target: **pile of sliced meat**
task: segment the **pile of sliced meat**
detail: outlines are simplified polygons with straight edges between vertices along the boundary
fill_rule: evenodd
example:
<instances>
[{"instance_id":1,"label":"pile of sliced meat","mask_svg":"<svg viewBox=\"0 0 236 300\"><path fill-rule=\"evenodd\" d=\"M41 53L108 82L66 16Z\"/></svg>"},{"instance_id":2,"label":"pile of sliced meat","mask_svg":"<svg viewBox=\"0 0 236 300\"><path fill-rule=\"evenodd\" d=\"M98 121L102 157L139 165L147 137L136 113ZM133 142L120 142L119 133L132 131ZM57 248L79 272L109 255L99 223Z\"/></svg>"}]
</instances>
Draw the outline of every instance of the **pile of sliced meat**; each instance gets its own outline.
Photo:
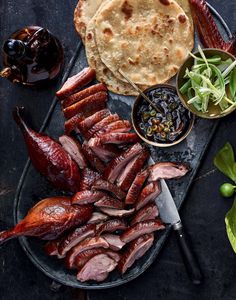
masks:
<instances>
[{"instance_id":1,"label":"pile of sliced meat","mask_svg":"<svg viewBox=\"0 0 236 300\"><path fill-rule=\"evenodd\" d=\"M166 228L158 216L158 209L154 201L161 192L159 180L177 178L185 175L188 171L188 167L183 164L164 162L157 163L151 166L146 166L149 155L149 150L139 143L138 135L130 131L132 127L129 121L120 119L117 114L113 114L106 108L107 92L104 84L96 84L81 90L82 86L89 83L94 77L94 71L88 68L68 80L57 94L61 101L65 117L70 118L66 123L66 134L59 138L60 143L82 170L80 189L72 198L72 205L94 204L94 212L90 220L84 225L73 230L57 240L49 242L46 246L46 250L49 255L54 255L63 260L68 269L77 269L77 279L83 282L88 280L103 281L116 267L123 274L133 265L135 261L144 255L152 245L154 240L154 232ZM80 91L76 92L79 86ZM83 140L82 145L79 140Z\"/></svg>"}]
</instances>

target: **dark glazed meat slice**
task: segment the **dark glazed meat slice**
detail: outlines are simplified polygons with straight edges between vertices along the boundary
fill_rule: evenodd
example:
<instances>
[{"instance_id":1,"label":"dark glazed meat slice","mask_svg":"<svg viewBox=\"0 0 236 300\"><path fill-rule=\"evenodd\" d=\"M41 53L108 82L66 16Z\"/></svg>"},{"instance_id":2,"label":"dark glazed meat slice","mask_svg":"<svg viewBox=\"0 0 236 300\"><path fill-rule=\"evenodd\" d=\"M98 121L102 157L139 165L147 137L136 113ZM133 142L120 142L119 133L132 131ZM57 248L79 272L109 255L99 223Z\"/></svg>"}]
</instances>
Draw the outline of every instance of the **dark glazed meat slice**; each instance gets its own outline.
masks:
<instances>
[{"instance_id":1,"label":"dark glazed meat slice","mask_svg":"<svg viewBox=\"0 0 236 300\"><path fill-rule=\"evenodd\" d=\"M63 238L62 239L58 246L58 254L63 257L71 248L75 246L86 238L95 236L96 230L96 225L94 224L87 224L83 226L75 229Z\"/></svg>"},{"instance_id":2,"label":"dark glazed meat slice","mask_svg":"<svg viewBox=\"0 0 236 300\"><path fill-rule=\"evenodd\" d=\"M153 220L143 221L136 224L127 229L120 237L123 242L128 243L141 236L145 234L147 234L151 233L155 231L164 229L165 227L161 220L157 219L159 220Z\"/></svg>"},{"instance_id":3,"label":"dark glazed meat slice","mask_svg":"<svg viewBox=\"0 0 236 300\"><path fill-rule=\"evenodd\" d=\"M133 225L139 222L148 220L152 220L158 217L159 213L157 206L155 203L152 203L147 205L138 211L133 218L131 222L131 225Z\"/></svg>"},{"instance_id":4,"label":"dark glazed meat slice","mask_svg":"<svg viewBox=\"0 0 236 300\"><path fill-rule=\"evenodd\" d=\"M116 114L111 114L113 115L109 115L101 120L100 122L93 124L95 125L86 132L84 132L84 135L86 139L90 139L94 134L102 129L109 124L114 122L118 120L119 120L119 116Z\"/></svg>"},{"instance_id":5,"label":"dark glazed meat slice","mask_svg":"<svg viewBox=\"0 0 236 300\"><path fill-rule=\"evenodd\" d=\"M124 208L124 204L123 202L119 200L108 196L104 196L104 197L95 203L93 204L97 207L101 209L107 208L110 209L122 209Z\"/></svg>"},{"instance_id":6,"label":"dark glazed meat slice","mask_svg":"<svg viewBox=\"0 0 236 300\"><path fill-rule=\"evenodd\" d=\"M104 222L110 217L102 213L98 212L94 212L91 217L88 221L87 223L90 224L97 224L101 222Z\"/></svg>"},{"instance_id":7,"label":"dark glazed meat slice","mask_svg":"<svg viewBox=\"0 0 236 300\"><path fill-rule=\"evenodd\" d=\"M79 114L85 117L92 114L93 112L91 114L91 109L94 108L98 111L104 109L106 106L107 97L107 93L105 92L97 92L99 93L90 96L64 109L63 111L65 118L69 119L78 114Z\"/></svg>"},{"instance_id":8,"label":"dark glazed meat slice","mask_svg":"<svg viewBox=\"0 0 236 300\"><path fill-rule=\"evenodd\" d=\"M109 244L108 243L104 238L100 237L94 237L92 238L88 238L84 240L71 249L67 254L65 258L65 265L70 269L75 267L74 263L77 256L77 255L86 250L97 248L109 248Z\"/></svg>"},{"instance_id":9,"label":"dark glazed meat slice","mask_svg":"<svg viewBox=\"0 0 236 300\"><path fill-rule=\"evenodd\" d=\"M94 249L90 249L83 252L79 254L78 255L75 260L74 264L76 267L76 269L80 270L90 259L99 254L106 254L117 262L119 262L120 258L120 256L118 253L108 249L100 248L96 248Z\"/></svg>"},{"instance_id":10,"label":"dark glazed meat slice","mask_svg":"<svg viewBox=\"0 0 236 300\"><path fill-rule=\"evenodd\" d=\"M76 131L78 124L84 119L81 115L77 115L65 121L65 133L68 135L73 131L75 130Z\"/></svg>"},{"instance_id":11,"label":"dark glazed meat slice","mask_svg":"<svg viewBox=\"0 0 236 300\"><path fill-rule=\"evenodd\" d=\"M102 208L101 206L100 210L104 213L112 217L118 217L122 218L123 217L127 217L133 214L135 210L133 207L133 209L125 210L120 209L106 208Z\"/></svg>"},{"instance_id":12,"label":"dark glazed meat slice","mask_svg":"<svg viewBox=\"0 0 236 300\"><path fill-rule=\"evenodd\" d=\"M145 170L140 173L138 173L134 180L129 189L125 200L125 204L130 204L130 205L134 204L137 200L140 194L144 184L149 175L149 174L148 170Z\"/></svg>"},{"instance_id":13,"label":"dark glazed meat slice","mask_svg":"<svg viewBox=\"0 0 236 300\"><path fill-rule=\"evenodd\" d=\"M48 242L44 245L44 250L47 255L52 256L57 256L58 260L59 259L63 258L63 256L60 256L58 252L58 247L60 243L61 239L55 239L57 240L53 240Z\"/></svg>"},{"instance_id":14,"label":"dark glazed meat slice","mask_svg":"<svg viewBox=\"0 0 236 300\"><path fill-rule=\"evenodd\" d=\"M136 239L129 244L127 249L122 256L118 264L118 268L121 273L124 274L127 270L129 268L133 265L135 261L142 257L150 248L152 246L154 239L154 235L152 234L146 234Z\"/></svg>"},{"instance_id":15,"label":"dark glazed meat slice","mask_svg":"<svg viewBox=\"0 0 236 300\"><path fill-rule=\"evenodd\" d=\"M188 173L190 169L188 168L190 167L185 164L176 163L168 162L159 162L161 163L157 163L149 167L150 173L150 177L149 175L148 181L155 181L161 179L176 179L182 177Z\"/></svg>"},{"instance_id":16,"label":"dark glazed meat slice","mask_svg":"<svg viewBox=\"0 0 236 300\"><path fill-rule=\"evenodd\" d=\"M113 234L109 233L105 233L107 234L103 234L102 237L108 242L109 246L109 248L115 251L119 251L120 250L124 247L125 243L121 241L120 236L118 235Z\"/></svg>"},{"instance_id":17,"label":"dark glazed meat slice","mask_svg":"<svg viewBox=\"0 0 236 300\"><path fill-rule=\"evenodd\" d=\"M88 281L89 280L93 280L99 282L103 281L108 277L109 273L113 271L116 267L117 266L117 262L105 254L100 254L96 256L95 256L87 262L83 268L81 269L77 275L77 279L82 282Z\"/></svg>"},{"instance_id":18,"label":"dark glazed meat slice","mask_svg":"<svg viewBox=\"0 0 236 300\"><path fill-rule=\"evenodd\" d=\"M101 175L98 173L88 168L84 168L86 169L83 169L81 174L80 189L81 191L86 190L90 190L93 184L97 179L101 178Z\"/></svg>"},{"instance_id":19,"label":"dark glazed meat slice","mask_svg":"<svg viewBox=\"0 0 236 300\"><path fill-rule=\"evenodd\" d=\"M103 135L103 134L119 132L121 133L128 132L132 129L130 122L125 120L119 120L114 122L113 122L109 124L102 129L98 131L94 134L95 137L99 137Z\"/></svg>"},{"instance_id":20,"label":"dark glazed meat slice","mask_svg":"<svg viewBox=\"0 0 236 300\"><path fill-rule=\"evenodd\" d=\"M143 147L138 143L137 143L124 151L117 157L112 160L107 167L104 172L104 178L113 183L114 183L120 174L121 170L137 155L143 150Z\"/></svg>"},{"instance_id":21,"label":"dark glazed meat slice","mask_svg":"<svg viewBox=\"0 0 236 300\"><path fill-rule=\"evenodd\" d=\"M144 149L143 152L142 152L129 163L119 177L117 181L118 186L124 191L128 191L135 178L136 174L138 174L141 170L149 156L149 151L146 149Z\"/></svg>"},{"instance_id":22,"label":"dark glazed meat slice","mask_svg":"<svg viewBox=\"0 0 236 300\"><path fill-rule=\"evenodd\" d=\"M127 229L127 225L125 221L121 219L111 219L113 220L109 220L99 226L99 227L96 232L97 235L101 235L101 234L106 232L109 233L115 232L117 230L123 230Z\"/></svg>"},{"instance_id":23,"label":"dark glazed meat slice","mask_svg":"<svg viewBox=\"0 0 236 300\"><path fill-rule=\"evenodd\" d=\"M78 141L73 138L66 135L62 135L64 136L59 137L59 141L62 146L64 149L72 158L78 165L81 169L87 167L87 162L85 157L82 151L81 146Z\"/></svg>"},{"instance_id":24,"label":"dark glazed meat slice","mask_svg":"<svg viewBox=\"0 0 236 300\"><path fill-rule=\"evenodd\" d=\"M78 124L78 128L82 135L84 136L88 130L90 130L95 124L99 122L103 119L112 114L111 113L108 109L103 109L86 118Z\"/></svg>"},{"instance_id":25,"label":"dark glazed meat slice","mask_svg":"<svg viewBox=\"0 0 236 300\"><path fill-rule=\"evenodd\" d=\"M136 133L130 133L110 132L112 133L107 133L102 135L99 137L91 138L89 141L89 145L91 146L95 146L107 144L117 144L117 145L129 143L135 143L139 141L139 138Z\"/></svg>"},{"instance_id":26,"label":"dark glazed meat slice","mask_svg":"<svg viewBox=\"0 0 236 300\"><path fill-rule=\"evenodd\" d=\"M106 194L102 192L98 191L84 190L83 191L77 192L72 198L72 204L82 205L87 204L93 203L103 198Z\"/></svg>"},{"instance_id":27,"label":"dark glazed meat slice","mask_svg":"<svg viewBox=\"0 0 236 300\"><path fill-rule=\"evenodd\" d=\"M89 67L88 68L84 68L82 71L75 75L67 79L67 80L63 85L60 90L56 92L56 96L60 99L64 99L64 98L69 96L75 93L84 86L91 82L94 78L95 78L96 74L95 70L94 70Z\"/></svg>"},{"instance_id":28,"label":"dark glazed meat slice","mask_svg":"<svg viewBox=\"0 0 236 300\"><path fill-rule=\"evenodd\" d=\"M88 221L92 214L93 210L92 206L81 206L75 207L71 205L71 200L70 198L58 196L44 199L39 202L32 208L30 210L24 219L18 223L15 227L11 229L6 231L0 232L0 244L10 239L21 236L31 236L36 237L47 240L52 240L56 239L62 235L62 233L76 226L84 223Z\"/></svg>"},{"instance_id":29,"label":"dark glazed meat slice","mask_svg":"<svg viewBox=\"0 0 236 300\"><path fill-rule=\"evenodd\" d=\"M102 91L106 92L107 90L106 86L102 83L98 83L100 84L96 84L82 90L74 94L69 96L62 102L63 108L65 108L72 105L73 104L90 96Z\"/></svg>"},{"instance_id":30,"label":"dark glazed meat slice","mask_svg":"<svg viewBox=\"0 0 236 300\"><path fill-rule=\"evenodd\" d=\"M120 154L120 150L114 145L110 145L112 144L108 145L99 145L97 146L95 145L91 147L92 150L102 161L107 162L116 157Z\"/></svg>"},{"instance_id":31,"label":"dark glazed meat slice","mask_svg":"<svg viewBox=\"0 0 236 300\"><path fill-rule=\"evenodd\" d=\"M145 186L141 192L137 201L136 202L135 206L136 210L138 210L145 206L146 204L155 200L161 192L161 187L160 182L151 182Z\"/></svg>"},{"instance_id":32,"label":"dark glazed meat slice","mask_svg":"<svg viewBox=\"0 0 236 300\"><path fill-rule=\"evenodd\" d=\"M102 179L97 179L93 185L92 189L94 190L98 190L107 191L113 194L116 198L120 199L124 199L126 195L118 186L107 181Z\"/></svg>"},{"instance_id":33,"label":"dark glazed meat slice","mask_svg":"<svg viewBox=\"0 0 236 300\"><path fill-rule=\"evenodd\" d=\"M91 167L92 167L98 171L98 172L103 173L103 170L104 172L106 166L105 165L101 159L97 156L96 156L92 150L85 141L82 146L82 150L84 154L84 155L89 163L90 163Z\"/></svg>"}]
</instances>

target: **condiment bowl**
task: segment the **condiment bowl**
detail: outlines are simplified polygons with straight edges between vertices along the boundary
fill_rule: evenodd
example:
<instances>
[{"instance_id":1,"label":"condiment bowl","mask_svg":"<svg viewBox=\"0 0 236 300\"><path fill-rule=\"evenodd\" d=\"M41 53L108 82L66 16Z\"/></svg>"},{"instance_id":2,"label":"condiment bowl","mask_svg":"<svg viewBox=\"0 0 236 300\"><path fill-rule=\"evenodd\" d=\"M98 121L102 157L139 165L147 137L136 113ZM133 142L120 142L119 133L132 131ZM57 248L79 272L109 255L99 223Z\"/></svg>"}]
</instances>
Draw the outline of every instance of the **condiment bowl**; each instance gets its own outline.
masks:
<instances>
[{"instance_id":1,"label":"condiment bowl","mask_svg":"<svg viewBox=\"0 0 236 300\"><path fill-rule=\"evenodd\" d=\"M160 147L170 147L176 145L182 141L187 137L191 130L193 126L194 122L194 115L187 110L185 108L182 104L178 97L178 95L175 87L169 84L159 84L151 87L143 91L144 94L148 96L151 101L153 101L152 97L150 96L152 92L157 91L159 95L164 95L168 89L171 93L171 95L175 95L175 100L178 101L173 101L177 109L181 108L182 115L179 112L179 116L184 116L182 120L186 120L187 121L182 123L184 124L183 129L176 137L173 141L167 140L169 141L162 141L152 138L154 137L150 138L144 133L148 133L142 128L140 128L140 124L144 122L139 120L143 120L141 116L141 110L144 105L150 105L146 101L141 94L137 97L134 103L132 110L131 117L134 130L143 141L150 145ZM168 102L164 100L158 100L160 102L156 103L159 107L166 104L161 102ZM168 112L174 112L167 107L163 115L164 119ZM174 122L174 118L172 121Z\"/></svg>"},{"instance_id":2,"label":"condiment bowl","mask_svg":"<svg viewBox=\"0 0 236 300\"><path fill-rule=\"evenodd\" d=\"M223 117L229 114L235 110L236 106L232 107L231 108L226 110L225 112L221 110L219 105L216 105L212 102L210 102L208 108L207 112L198 111L194 106L194 105L188 103L189 99L187 95L188 94L181 94L180 89L187 80L184 77L186 70L188 69L190 70L194 64L194 58L191 56L189 56L180 68L178 74L177 73L176 84L177 92L182 103L186 108L194 114L202 118L210 119L214 119ZM207 49L201 49L204 53L206 58L207 58L215 56L219 56L223 59L221 60L226 60L230 58L234 61L235 57L231 54L225 51L217 49L209 48ZM195 56L199 57L201 56L199 52L195 52L194 54ZM228 96L229 92L226 88L226 92Z\"/></svg>"}]
</instances>

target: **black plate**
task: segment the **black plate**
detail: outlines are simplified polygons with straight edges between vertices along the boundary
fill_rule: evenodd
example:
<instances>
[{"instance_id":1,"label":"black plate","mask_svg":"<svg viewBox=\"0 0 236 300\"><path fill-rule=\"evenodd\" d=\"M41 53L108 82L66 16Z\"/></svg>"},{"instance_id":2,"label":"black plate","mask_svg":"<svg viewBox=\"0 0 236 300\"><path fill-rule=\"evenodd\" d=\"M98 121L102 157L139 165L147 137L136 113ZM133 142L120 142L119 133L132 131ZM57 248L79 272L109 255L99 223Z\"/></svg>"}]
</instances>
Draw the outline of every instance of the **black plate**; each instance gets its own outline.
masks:
<instances>
[{"instance_id":1,"label":"black plate","mask_svg":"<svg viewBox=\"0 0 236 300\"><path fill-rule=\"evenodd\" d=\"M170 232L169 226L165 231L157 234L153 245L146 255L139 260L122 276L116 271L112 272L106 281L99 283L94 282L82 283L76 280L76 272L67 270L59 260L48 256L44 253L42 247L45 242L31 238L19 238L20 243L26 253L30 259L43 273L62 284L77 288L90 289L98 289L109 288L120 285L132 280L144 272L155 260ZM168 161L184 161L191 163L192 171L184 178L177 181L170 181L168 184L178 208L181 206L204 153L215 131L218 121L213 121L197 119L193 130L185 141L174 147L167 149L150 148L153 160ZM14 209L14 220L16 224L26 215L28 211L35 203L44 198L56 195L62 195L60 191L53 189L51 185L36 171L28 161L25 167L20 180L15 198ZM54 138L58 138L63 132L63 125L64 119L61 112L60 106L55 98L41 129ZM126 119L130 119L131 108L134 98L122 96L110 93L110 99L108 104L111 110L118 113L122 117ZM70 74L77 73L87 65L84 49L81 43L79 43L77 50L63 79L64 82ZM227 40L231 35L229 29L221 17L213 8L209 6L223 35Z\"/></svg>"}]
</instances>

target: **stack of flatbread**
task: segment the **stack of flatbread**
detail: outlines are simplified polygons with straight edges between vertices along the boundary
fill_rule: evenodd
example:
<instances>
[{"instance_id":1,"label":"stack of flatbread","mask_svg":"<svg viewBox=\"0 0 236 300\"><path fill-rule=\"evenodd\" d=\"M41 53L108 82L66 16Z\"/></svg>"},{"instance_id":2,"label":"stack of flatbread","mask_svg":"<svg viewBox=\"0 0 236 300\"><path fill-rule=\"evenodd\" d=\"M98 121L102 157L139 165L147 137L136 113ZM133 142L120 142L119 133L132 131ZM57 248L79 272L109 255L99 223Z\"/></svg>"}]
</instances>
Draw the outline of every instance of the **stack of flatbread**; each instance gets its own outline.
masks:
<instances>
[{"instance_id":1,"label":"stack of flatbread","mask_svg":"<svg viewBox=\"0 0 236 300\"><path fill-rule=\"evenodd\" d=\"M108 89L116 93L126 95L136 95L136 93L119 71L120 70L132 81L143 90L150 86L166 82L177 73L177 71L188 55L188 51L192 50L194 42L194 34L193 25L188 0L84 0L80 0L75 10L74 17L75 26L81 37L85 45L87 58L90 67L96 69L97 79L107 85Z\"/></svg>"}]
</instances>

